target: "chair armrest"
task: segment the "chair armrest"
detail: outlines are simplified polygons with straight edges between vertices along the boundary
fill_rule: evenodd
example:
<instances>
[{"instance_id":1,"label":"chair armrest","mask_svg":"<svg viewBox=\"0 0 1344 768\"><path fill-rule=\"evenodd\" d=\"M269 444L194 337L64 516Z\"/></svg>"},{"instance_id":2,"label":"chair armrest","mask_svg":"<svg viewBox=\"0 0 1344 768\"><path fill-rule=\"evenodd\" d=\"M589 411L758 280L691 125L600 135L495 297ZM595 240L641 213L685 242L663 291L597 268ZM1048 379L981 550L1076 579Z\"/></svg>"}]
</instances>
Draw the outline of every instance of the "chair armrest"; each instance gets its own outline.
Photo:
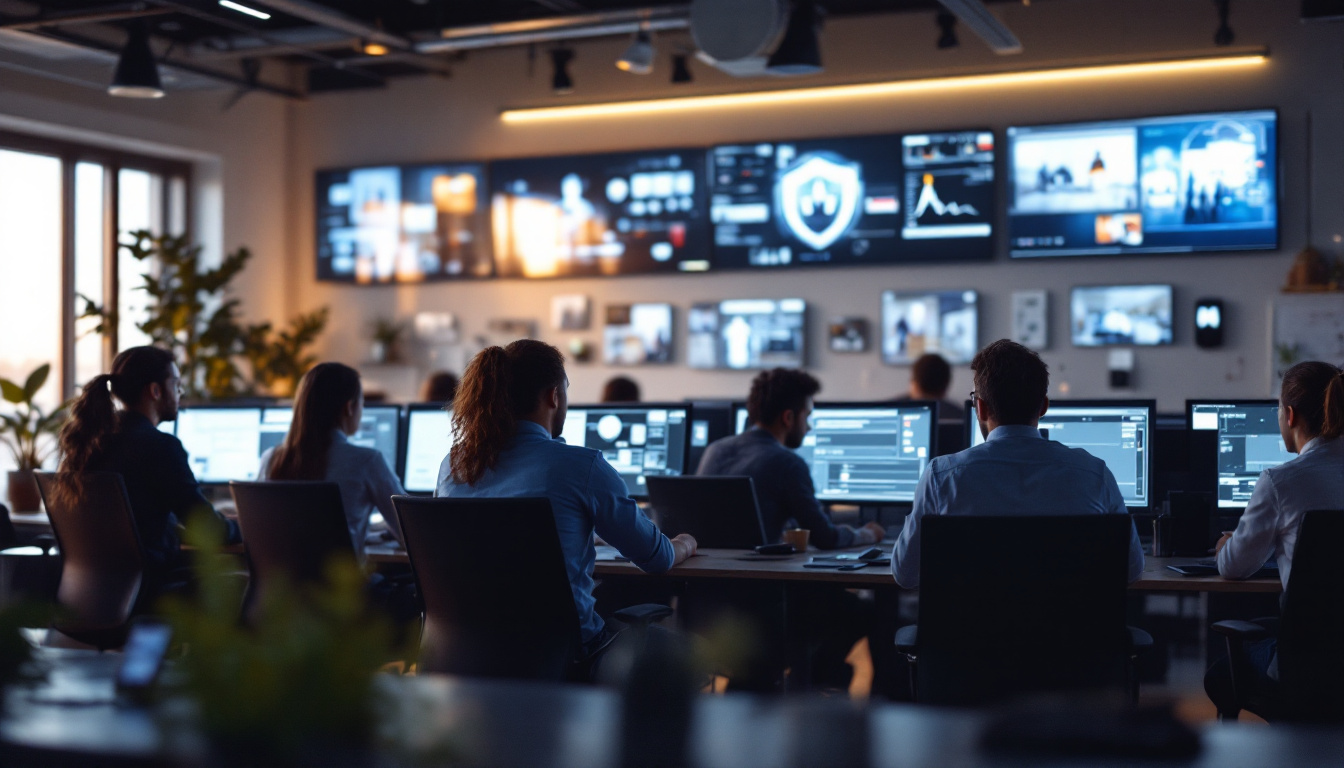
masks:
<instances>
[{"instance_id":1,"label":"chair armrest","mask_svg":"<svg viewBox=\"0 0 1344 768\"><path fill-rule=\"evenodd\" d=\"M917 650L917 625L907 625L898 629L895 636L895 644L898 652L905 654L914 654Z\"/></svg>"},{"instance_id":2,"label":"chair armrest","mask_svg":"<svg viewBox=\"0 0 1344 768\"><path fill-rule=\"evenodd\" d=\"M630 625L643 626L660 621L670 616L675 612L668 606L660 604L640 604L616 611L611 615L616 619Z\"/></svg>"},{"instance_id":3,"label":"chair armrest","mask_svg":"<svg viewBox=\"0 0 1344 768\"><path fill-rule=\"evenodd\" d=\"M1272 631L1257 623L1240 620L1224 620L1211 625L1211 630L1226 637L1230 640L1243 642L1262 639L1273 635Z\"/></svg>"},{"instance_id":4,"label":"chair armrest","mask_svg":"<svg viewBox=\"0 0 1344 768\"><path fill-rule=\"evenodd\" d=\"M1145 631L1139 628L1131 626L1127 626L1130 642L1130 648L1134 653L1141 654L1146 652L1152 648L1154 641L1151 635Z\"/></svg>"}]
</instances>

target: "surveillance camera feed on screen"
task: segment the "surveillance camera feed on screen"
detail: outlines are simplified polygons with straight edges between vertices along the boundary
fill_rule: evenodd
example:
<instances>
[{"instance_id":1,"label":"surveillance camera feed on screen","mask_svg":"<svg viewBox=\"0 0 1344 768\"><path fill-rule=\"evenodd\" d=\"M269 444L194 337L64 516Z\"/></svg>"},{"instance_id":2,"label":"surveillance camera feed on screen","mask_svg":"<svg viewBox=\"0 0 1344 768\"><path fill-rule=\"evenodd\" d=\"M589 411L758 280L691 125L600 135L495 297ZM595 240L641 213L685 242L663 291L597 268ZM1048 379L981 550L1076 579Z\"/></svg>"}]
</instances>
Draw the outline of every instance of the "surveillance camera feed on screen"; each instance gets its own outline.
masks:
<instances>
[{"instance_id":1,"label":"surveillance camera feed on screen","mask_svg":"<svg viewBox=\"0 0 1344 768\"><path fill-rule=\"evenodd\" d=\"M715 147L710 153L711 217L714 227L715 266L719 268L772 268L814 264L878 264L904 261L991 259L994 139L988 130L954 133L860 137Z\"/></svg>"},{"instance_id":2,"label":"surveillance camera feed on screen","mask_svg":"<svg viewBox=\"0 0 1344 768\"><path fill-rule=\"evenodd\" d=\"M691 368L739 370L780 367L802 367L805 359L805 301L801 299L744 299L692 305L688 315L687 362Z\"/></svg>"},{"instance_id":3,"label":"surveillance camera feed on screen","mask_svg":"<svg viewBox=\"0 0 1344 768\"><path fill-rule=\"evenodd\" d=\"M1087 124L1008 128L1010 197L1009 226L1010 256L1026 257L1276 249L1278 241L1278 220L1276 112L1269 111L1190 115Z\"/></svg>"},{"instance_id":4,"label":"surveillance camera feed on screen","mask_svg":"<svg viewBox=\"0 0 1344 768\"><path fill-rule=\"evenodd\" d=\"M690 429L687 409L662 406L578 406L568 409L561 436L567 444L581 446L600 451L605 459L623 478L631 496L646 496L646 475L675 476L683 475Z\"/></svg>"},{"instance_id":5,"label":"surveillance camera feed on screen","mask_svg":"<svg viewBox=\"0 0 1344 768\"><path fill-rule=\"evenodd\" d=\"M672 363L672 342L673 310L671 304L608 305L604 339L604 362L609 365L634 365Z\"/></svg>"},{"instance_id":6,"label":"surveillance camera feed on screen","mask_svg":"<svg viewBox=\"0 0 1344 768\"><path fill-rule=\"evenodd\" d=\"M484 166L477 164L429 164L359 168L318 172L316 182L318 280L366 284L415 282L491 276L493 268L488 212L485 205Z\"/></svg>"},{"instance_id":7,"label":"surveillance camera feed on screen","mask_svg":"<svg viewBox=\"0 0 1344 768\"><path fill-rule=\"evenodd\" d=\"M970 290L920 293L884 292L882 300L882 354L884 362L893 366L912 363L925 353L937 353L953 364L969 363L978 350L978 305L976 292Z\"/></svg>"},{"instance_id":8,"label":"surveillance camera feed on screen","mask_svg":"<svg viewBox=\"0 0 1344 768\"><path fill-rule=\"evenodd\" d=\"M1148 285L1144 286L1111 286L1077 287L1072 290L1070 303L1072 342L1077 346L1133 345L1165 345L1173 343L1172 326L1173 287L1166 285Z\"/></svg>"},{"instance_id":9,"label":"surveillance camera feed on screen","mask_svg":"<svg viewBox=\"0 0 1344 768\"><path fill-rule=\"evenodd\" d=\"M498 275L530 278L596 276L655 272L702 271L708 268L708 226L704 212L704 193L700 188L704 159L704 150L667 150L650 152L501 161L491 165L493 222Z\"/></svg>"},{"instance_id":10,"label":"surveillance camera feed on screen","mask_svg":"<svg viewBox=\"0 0 1344 768\"><path fill-rule=\"evenodd\" d=\"M1243 508L1247 506L1261 472L1295 458L1286 448L1279 427L1277 402L1209 403L1193 404L1191 411L1191 429L1216 429L1218 433L1218 507L1223 508Z\"/></svg>"},{"instance_id":11,"label":"surveillance camera feed on screen","mask_svg":"<svg viewBox=\"0 0 1344 768\"><path fill-rule=\"evenodd\" d=\"M919 479L933 455L933 436L936 426L930 405L852 407L824 405L816 407L811 416L811 428L797 452L809 465L818 499L839 502L912 502Z\"/></svg>"}]
</instances>

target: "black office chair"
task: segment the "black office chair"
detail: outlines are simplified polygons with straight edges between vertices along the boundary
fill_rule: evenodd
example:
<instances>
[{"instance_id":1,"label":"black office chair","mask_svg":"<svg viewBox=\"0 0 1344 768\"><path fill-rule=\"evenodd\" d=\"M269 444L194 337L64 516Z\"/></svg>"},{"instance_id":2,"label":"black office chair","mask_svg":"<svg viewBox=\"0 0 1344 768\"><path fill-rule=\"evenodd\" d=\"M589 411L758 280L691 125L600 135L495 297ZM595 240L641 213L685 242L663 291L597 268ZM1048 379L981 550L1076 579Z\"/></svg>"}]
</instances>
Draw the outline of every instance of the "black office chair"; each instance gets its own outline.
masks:
<instances>
[{"instance_id":1,"label":"black office chair","mask_svg":"<svg viewBox=\"0 0 1344 768\"><path fill-rule=\"evenodd\" d=\"M357 557L347 523L338 484L331 482L287 481L244 482L230 482L230 490L235 503L248 563L250 576L243 606L243 614L249 620L267 592L281 581L293 587L324 583L329 565L335 559L344 559L353 564Z\"/></svg>"},{"instance_id":2,"label":"black office chair","mask_svg":"<svg viewBox=\"0 0 1344 768\"><path fill-rule=\"evenodd\" d=\"M424 610L422 666L426 671L482 677L550 680L583 679L579 621L549 499L543 498L462 499L393 496ZM666 606L640 606L615 613L620 620L638 624L658 620L672 613Z\"/></svg>"},{"instance_id":3,"label":"black office chair","mask_svg":"<svg viewBox=\"0 0 1344 768\"><path fill-rule=\"evenodd\" d=\"M1224 621L1213 624L1211 629L1226 638L1234 693L1240 707L1271 721L1344 723L1344 560L1339 557L1338 546L1344 539L1344 510L1306 512L1301 521L1280 620ZM1245 643L1273 636L1277 629L1278 684L1253 685ZM1218 713L1225 719L1236 719L1238 712Z\"/></svg>"},{"instance_id":4,"label":"black office chair","mask_svg":"<svg viewBox=\"0 0 1344 768\"><path fill-rule=\"evenodd\" d=\"M38 472L37 481L63 561L57 600L61 614L52 625L56 631L77 641L104 650L120 647L125 642L130 620L145 578L145 559L124 483L120 475L112 472L87 472L80 475L82 491L75 500L60 491L73 479L70 475Z\"/></svg>"},{"instance_id":5,"label":"black office chair","mask_svg":"<svg viewBox=\"0 0 1344 768\"><path fill-rule=\"evenodd\" d=\"M1128 554L1132 522L1127 515L1027 516L971 516L943 515L922 518L918 625L901 628L896 635L898 649L911 662L911 688L921 703L958 706L984 706L1024 693L1087 689L1117 689L1138 696L1134 665L1135 646L1151 645L1151 637L1125 626Z\"/></svg>"},{"instance_id":6,"label":"black office chair","mask_svg":"<svg viewBox=\"0 0 1344 768\"><path fill-rule=\"evenodd\" d=\"M0 605L22 599L35 600L41 602L55 602L60 576L60 560L55 549L55 538L49 534L32 537L30 545L24 546L11 520L8 508L0 503Z\"/></svg>"}]
</instances>

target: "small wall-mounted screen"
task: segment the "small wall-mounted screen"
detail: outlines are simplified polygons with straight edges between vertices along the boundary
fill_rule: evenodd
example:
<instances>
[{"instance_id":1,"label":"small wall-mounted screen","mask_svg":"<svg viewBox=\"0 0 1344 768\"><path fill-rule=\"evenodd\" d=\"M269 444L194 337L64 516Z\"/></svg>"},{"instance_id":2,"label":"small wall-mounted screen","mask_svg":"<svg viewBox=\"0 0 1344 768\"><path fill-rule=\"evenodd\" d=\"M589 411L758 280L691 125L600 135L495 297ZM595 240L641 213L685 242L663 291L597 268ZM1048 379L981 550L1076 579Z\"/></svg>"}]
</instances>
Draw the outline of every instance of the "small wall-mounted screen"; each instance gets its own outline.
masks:
<instances>
[{"instance_id":1,"label":"small wall-mounted screen","mask_svg":"<svg viewBox=\"0 0 1344 768\"><path fill-rule=\"evenodd\" d=\"M937 353L953 364L969 363L978 350L978 294L971 290L933 292L907 292L885 291L882 298L882 354L884 362L891 365L902 365L912 363L925 353Z\"/></svg>"},{"instance_id":2,"label":"small wall-mounted screen","mask_svg":"<svg viewBox=\"0 0 1344 768\"><path fill-rule=\"evenodd\" d=\"M606 325L604 329L604 362L610 365L640 365L672 362L673 307L669 304L643 304L611 305L607 307Z\"/></svg>"},{"instance_id":3,"label":"small wall-mounted screen","mask_svg":"<svg viewBox=\"0 0 1344 768\"><path fill-rule=\"evenodd\" d=\"M687 361L692 368L748 369L782 367L799 367L804 365L806 340L805 301L801 299L744 299L693 305L688 314Z\"/></svg>"},{"instance_id":4,"label":"small wall-mounted screen","mask_svg":"<svg viewBox=\"0 0 1344 768\"><path fill-rule=\"evenodd\" d=\"M1173 294L1171 285L1143 285L1139 286L1105 286L1077 287L1072 290L1070 305L1072 341L1077 346L1134 345L1146 346L1171 344L1173 340L1172 322Z\"/></svg>"}]
</instances>

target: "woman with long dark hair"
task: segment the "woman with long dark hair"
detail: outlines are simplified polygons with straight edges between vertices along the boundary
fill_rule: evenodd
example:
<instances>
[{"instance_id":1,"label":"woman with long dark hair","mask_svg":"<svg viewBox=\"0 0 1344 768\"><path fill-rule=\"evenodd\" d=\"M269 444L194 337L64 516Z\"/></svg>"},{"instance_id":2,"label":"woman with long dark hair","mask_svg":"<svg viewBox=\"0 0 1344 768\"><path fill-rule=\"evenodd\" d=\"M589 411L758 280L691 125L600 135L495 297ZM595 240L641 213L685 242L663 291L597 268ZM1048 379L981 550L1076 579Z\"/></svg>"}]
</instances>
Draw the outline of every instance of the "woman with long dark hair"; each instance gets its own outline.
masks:
<instances>
[{"instance_id":1,"label":"woman with long dark hair","mask_svg":"<svg viewBox=\"0 0 1344 768\"><path fill-rule=\"evenodd\" d=\"M303 376L297 388L291 424L283 444L262 454L260 478L264 480L310 480L336 482L339 486L350 535L357 552L362 556L372 513L378 510L399 540L400 530L390 497L405 493L392 469L377 449L350 444L348 437L358 432L363 414L363 397L360 376L354 369L339 363L329 362L316 365Z\"/></svg>"},{"instance_id":2,"label":"woman with long dark hair","mask_svg":"<svg viewBox=\"0 0 1344 768\"><path fill-rule=\"evenodd\" d=\"M177 419L181 386L180 373L171 353L148 345L126 349L115 358L110 372L90 379L70 409L70 417L58 437L62 456L60 493L78 495L84 492L80 474L86 471L112 471L122 475L147 561L147 581L151 587L176 578L169 573L186 565L180 551L179 527L192 514L215 515L227 529L229 541L238 542L237 525L219 516L201 492L181 443L174 435L159 431L158 424Z\"/></svg>"},{"instance_id":3,"label":"woman with long dark hair","mask_svg":"<svg viewBox=\"0 0 1344 768\"><path fill-rule=\"evenodd\" d=\"M685 533L669 540L639 509L629 496L625 482L597 451L559 441L568 406L564 358L556 348L536 340L519 340L505 347L489 347L476 355L466 369L453 405L453 445L439 472L438 497L546 497L550 499L581 626L585 651L591 659L608 647L616 632L594 611L594 532L645 572L662 573L693 554L697 542Z\"/></svg>"},{"instance_id":4,"label":"woman with long dark hair","mask_svg":"<svg viewBox=\"0 0 1344 768\"><path fill-rule=\"evenodd\" d=\"M1301 521L1305 512L1316 510L1344 510L1344 369L1325 362L1312 361L1296 364L1284 374L1279 400L1278 421L1285 448L1298 457L1262 471L1234 532L1226 534L1217 542L1217 564L1223 578L1244 579L1258 571L1270 557L1275 557L1283 588L1287 589ZM1205 679L1206 692L1222 714L1235 716L1238 709L1232 692L1230 663L1225 658L1210 667ZM1272 638L1247 644L1253 673L1261 680L1244 682L1252 687L1269 679L1277 679L1276 640Z\"/></svg>"}]
</instances>

